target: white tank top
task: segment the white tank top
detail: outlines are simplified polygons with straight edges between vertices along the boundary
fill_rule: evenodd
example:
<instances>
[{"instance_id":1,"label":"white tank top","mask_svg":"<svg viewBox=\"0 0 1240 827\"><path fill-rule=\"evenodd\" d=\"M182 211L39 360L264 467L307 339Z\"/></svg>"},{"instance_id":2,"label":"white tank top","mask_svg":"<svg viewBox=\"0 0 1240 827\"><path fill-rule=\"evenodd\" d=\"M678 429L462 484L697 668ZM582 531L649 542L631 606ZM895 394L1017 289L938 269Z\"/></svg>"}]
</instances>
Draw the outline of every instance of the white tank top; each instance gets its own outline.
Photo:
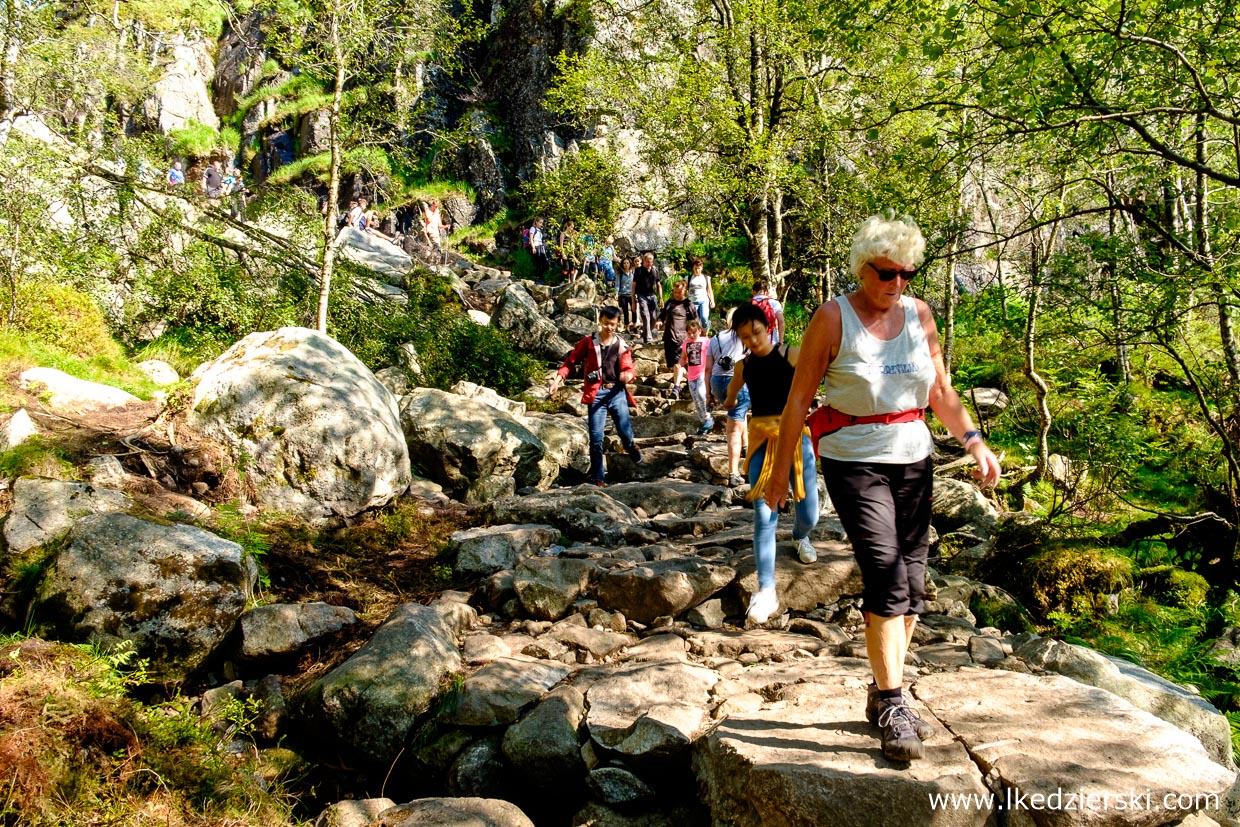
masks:
<instances>
[{"instance_id":1,"label":"white tank top","mask_svg":"<svg viewBox=\"0 0 1240 827\"><path fill-rule=\"evenodd\" d=\"M883 341L867 331L845 295L835 299L840 308L842 327L839 353L826 372L826 403L841 412L857 416L891 413L926 407L936 374L923 328L913 298L901 297L904 314L904 327L894 339ZM896 424L869 423L849 426L822 437L819 442L819 455L836 460L904 464L920 461L933 453L933 441L924 420Z\"/></svg>"}]
</instances>

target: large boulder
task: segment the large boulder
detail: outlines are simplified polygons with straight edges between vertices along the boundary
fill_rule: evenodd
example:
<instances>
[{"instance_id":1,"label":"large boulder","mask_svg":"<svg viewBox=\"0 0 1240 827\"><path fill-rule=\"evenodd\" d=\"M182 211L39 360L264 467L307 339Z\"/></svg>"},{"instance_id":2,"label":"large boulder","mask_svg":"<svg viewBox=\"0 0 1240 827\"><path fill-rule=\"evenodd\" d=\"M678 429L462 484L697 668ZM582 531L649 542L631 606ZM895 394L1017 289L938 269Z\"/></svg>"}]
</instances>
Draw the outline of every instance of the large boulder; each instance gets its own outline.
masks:
<instances>
[{"instance_id":1,"label":"large boulder","mask_svg":"<svg viewBox=\"0 0 1240 827\"><path fill-rule=\"evenodd\" d=\"M679 558L637 565L630 568L613 569L600 576L595 590L600 607L623 613L626 617L647 625L660 616L676 615L701 603L729 584L737 574L733 568L708 563L696 558Z\"/></svg>"},{"instance_id":2,"label":"large boulder","mask_svg":"<svg viewBox=\"0 0 1240 827\"><path fill-rule=\"evenodd\" d=\"M18 478L13 487L13 499L10 514L4 525L4 538L10 552L22 553L67 535L77 520L92 514L126 512L134 505L129 497L118 491L93 487L88 484L30 477Z\"/></svg>"},{"instance_id":3,"label":"large boulder","mask_svg":"<svg viewBox=\"0 0 1240 827\"><path fill-rule=\"evenodd\" d=\"M488 727L511 724L516 721L524 709L534 704L549 689L569 675L569 669L563 665L522 656L513 656L494 661L484 666L466 680L454 709L442 716L444 722L463 726Z\"/></svg>"},{"instance_id":4,"label":"large boulder","mask_svg":"<svg viewBox=\"0 0 1240 827\"><path fill-rule=\"evenodd\" d=\"M236 343L215 360L200 367L191 377L198 383L189 415L189 425L230 446L243 459L259 505L315 523L384 505L407 489L411 479L408 453L395 400L360 360L328 336L306 328L285 328L252 334Z\"/></svg>"},{"instance_id":5,"label":"large boulder","mask_svg":"<svg viewBox=\"0 0 1240 827\"><path fill-rule=\"evenodd\" d=\"M1008 671L967 668L957 672L934 674L918 679L916 696L968 750L975 761L1007 791L1006 810L1016 811L1023 795L1028 822L1036 822L1039 815L1055 815L1042 823L1061 825L1155 825L1175 823L1227 795L1236 773L1214 762L1196 738L1110 693L1058 675L1035 677ZM1094 805L1066 806L1069 794ZM1030 804L1038 795L1044 804L1042 812L1034 813Z\"/></svg>"},{"instance_id":6,"label":"large boulder","mask_svg":"<svg viewBox=\"0 0 1240 827\"><path fill-rule=\"evenodd\" d=\"M78 520L65 547L56 555L53 569L41 587L34 609L36 619L71 639L90 641L109 647L128 641L134 643L138 656L149 659L152 678L181 679L191 672L221 643L243 611L257 577L257 568L238 545L193 526L155 524L124 514L98 514Z\"/></svg>"},{"instance_id":7,"label":"large boulder","mask_svg":"<svg viewBox=\"0 0 1240 827\"><path fill-rule=\"evenodd\" d=\"M400 420L407 440L411 460L454 497L472 503L482 503L507 495L522 487L548 488L558 475L560 466L546 452L541 440L515 418L482 402L432 388L417 388L401 400Z\"/></svg>"},{"instance_id":8,"label":"large boulder","mask_svg":"<svg viewBox=\"0 0 1240 827\"><path fill-rule=\"evenodd\" d=\"M270 604L254 608L240 617L241 640L240 653L242 657L251 658L290 655L299 651L306 645L334 634L356 623L355 613L347 607L333 606L319 602L301 604Z\"/></svg>"},{"instance_id":9,"label":"large boulder","mask_svg":"<svg viewBox=\"0 0 1240 827\"><path fill-rule=\"evenodd\" d=\"M588 587L595 565L591 560L548 558L531 558L522 561L515 572L513 584L517 595L523 606L533 617L546 620L556 620L563 616Z\"/></svg>"},{"instance_id":10,"label":"large boulder","mask_svg":"<svg viewBox=\"0 0 1240 827\"><path fill-rule=\"evenodd\" d=\"M584 418L567 414L553 414L530 412L521 417L520 421L543 442L546 453L563 469L570 469L583 475L589 473L589 430Z\"/></svg>"},{"instance_id":11,"label":"large boulder","mask_svg":"<svg viewBox=\"0 0 1240 827\"><path fill-rule=\"evenodd\" d=\"M781 544L777 548L775 568L776 587L781 607L807 613L821 605L831 605L842 596L860 594L862 590L861 574L850 546L844 542L814 542L818 555L817 562L807 565L800 562L794 550ZM743 591L752 594L758 590L756 566L751 555L747 555L737 562L737 580Z\"/></svg>"},{"instance_id":12,"label":"large boulder","mask_svg":"<svg viewBox=\"0 0 1240 827\"><path fill-rule=\"evenodd\" d=\"M827 824L855 827L882 827L898 824L932 827L983 827L993 815L981 774L963 745L942 737L927 744L925 759L897 765L882 757L875 731L865 721L866 683L870 677L861 662L819 658L802 665L759 667L741 673L727 694L750 698L696 745L692 762L714 822L749 827L770 824L769 813L779 813L779 824L791 827L816 827ZM961 795L953 804L934 805L934 795Z\"/></svg>"},{"instance_id":13,"label":"large boulder","mask_svg":"<svg viewBox=\"0 0 1240 827\"><path fill-rule=\"evenodd\" d=\"M1040 669L1058 673L1082 683L1111 692L1136 706L1197 737L1213 759L1224 767L1233 767L1232 756L1231 727L1226 717L1199 696L1132 663L1104 655L1089 648L1047 638L1035 638L1019 646L1013 654Z\"/></svg>"},{"instance_id":14,"label":"large boulder","mask_svg":"<svg viewBox=\"0 0 1240 827\"><path fill-rule=\"evenodd\" d=\"M352 227L346 227L341 232L339 239L339 248L342 256L352 262L368 269L382 282L395 287L402 287L405 277L412 267L412 259L403 249L392 243Z\"/></svg>"},{"instance_id":15,"label":"large boulder","mask_svg":"<svg viewBox=\"0 0 1240 827\"><path fill-rule=\"evenodd\" d=\"M669 512L685 518L694 515L709 505L719 505L727 490L721 487L669 480L663 480L656 482L629 482L612 485L606 489L609 496L635 510L641 508L648 516Z\"/></svg>"},{"instance_id":16,"label":"large boulder","mask_svg":"<svg viewBox=\"0 0 1240 827\"><path fill-rule=\"evenodd\" d=\"M400 752L411 729L442 691L445 678L461 669L461 659L455 637L474 620L474 611L459 603L437 603L427 606L408 602L397 607L366 644L342 664L314 683L307 692L305 706L310 717L323 725L327 733L365 759L381 763L389 762Z\"/></svg>"},{"instance_id":17,"label":"large boulder","mask_svg":"<svg viewBox=\"0 0 1240 827\"><path fill-rule=\"evenodd\" d=\"M507 331L517 347L545 359L557 361L562 360L573 346L562 339L555 324L542 315L536 302L522 284L514 283L507 287L499 297L490 322L495 327Z\"/></svg>"}]
</instances>

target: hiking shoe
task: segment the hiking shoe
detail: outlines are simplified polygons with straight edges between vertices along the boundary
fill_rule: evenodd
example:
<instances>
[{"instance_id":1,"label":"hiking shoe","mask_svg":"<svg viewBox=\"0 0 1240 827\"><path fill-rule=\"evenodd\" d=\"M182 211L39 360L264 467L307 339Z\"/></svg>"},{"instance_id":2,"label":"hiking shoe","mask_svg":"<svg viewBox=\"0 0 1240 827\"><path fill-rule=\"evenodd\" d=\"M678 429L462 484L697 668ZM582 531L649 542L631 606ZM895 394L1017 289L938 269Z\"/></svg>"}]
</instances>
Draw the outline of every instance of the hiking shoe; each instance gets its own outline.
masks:
<instances>
[{"instance_id":1,"label":"hiking shoe","mask_svg":"<svg viewBox=\"0 0 1240 827\"><path fill-rule=\"evenodd\" d=\"M747 620L757 625L765 624L779 609L778 598L774 587L766 589L761 589L751 596L747 612Z\"/></svg>"},{"instance_id":2,"label":"hiking shoe","mask_svg":"<svg viewBox=\"0 0 1240 827\"><path fill-rule=\"evenodd\" d=\"M876 724L880 730L881 749L887 760L904 762L924 758L924 747L914 728L915 712L901 701L893 703L880 700L880 705Z\"/></svg>"},{"instance_id":3,"label":"hiking shoe","mask_svg":"<svg viewBox=\"0 0 1240 827\"><path fill-rule=\"evenodd\" d=\"M596 481L595 480L594 485L598 487L605 487L605 482L603 481Z\"/></svg>"},{"instance_id":4,"label":"hiking shoe","mask_svg":"<svg viewBox=\"0 0 1240 827\"><path fill-rule=\"evenodd\" d=\"M731 474L728 479L729 486L734 487L744 485L747 480L739 474Z\"/></svg>"},{"instance_id":5,"label":"hiking shoe","mask_svg":"<svg viewBox=\"0 0 1240 827\"><path fill-rule=\"evenodd\" d=\"M810 564L816 562L817 558L816 550L807 536L797 540L796 545L798 556L801 562L805 564Z\"/></svg>"},{"instance_id":6,"label":"hiking shoe","mask_svg":"<svg viewBox=\"0 0 1240 827\"><path fill-rule=\"evenodd\" d=\"M901 714L910 720L917 736L923 742L929 741L936 733L934 726L920 717L916 710L906 704L901 704L904 710ZM867 691L866 718L871 723L877 725L883 704L877 685L871 682Z\"/></svg>"},{"instance_id":7,"label":"hiking shoe","mask_svg":"<svg viewBox=\"0 0 1240 827\"><path fill-rule=\"evenodd\" d=\"M635 464L640 464L643 459L642 453L636 445L634 445L626 451L628 455Z\"/></svg>"},{"instance_id":8,"label":"hiking shoe","mask_svg":"<svg viewBox=\"0 0 1240 827\"><path fill-rule=\"evenodd\" d=\"M675 399L679 398L681 389L680 385L673 385L670 390L670 394L671 398Z\"/></svg>"},{"instance_id":9,"label":"hiking shoe","mask_svg":"<svg viewBox=\"0 0 1240 827\"><path fill-rule=\"evenodd\" d=\"M698 436L704 436L709 434L713 430L714 424L713 419L702 424L698 431Z\"/></svg>"}]
</instances>

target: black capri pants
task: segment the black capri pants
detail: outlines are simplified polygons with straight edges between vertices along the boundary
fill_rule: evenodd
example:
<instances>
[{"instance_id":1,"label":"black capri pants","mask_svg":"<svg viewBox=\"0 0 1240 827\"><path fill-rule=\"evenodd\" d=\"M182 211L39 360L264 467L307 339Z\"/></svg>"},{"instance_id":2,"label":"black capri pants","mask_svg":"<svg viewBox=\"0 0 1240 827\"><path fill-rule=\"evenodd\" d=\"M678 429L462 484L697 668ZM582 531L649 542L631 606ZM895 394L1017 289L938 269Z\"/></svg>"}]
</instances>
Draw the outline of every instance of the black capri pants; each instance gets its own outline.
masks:
<instances>
[{"instance_id":1,"label":"black capri pants","mask_svg":"<svg viewBox=\"0 0 1240 827\"><path fill-rule=\"evenodd\" d=\"M883 617L924 614L925 571L928 553L933 479L932 460L928 457L918 462L902 464L853 462L820 458L820 464L827 489L850 541L863 576L863 611Z\"/></svg>"}]
</instances>

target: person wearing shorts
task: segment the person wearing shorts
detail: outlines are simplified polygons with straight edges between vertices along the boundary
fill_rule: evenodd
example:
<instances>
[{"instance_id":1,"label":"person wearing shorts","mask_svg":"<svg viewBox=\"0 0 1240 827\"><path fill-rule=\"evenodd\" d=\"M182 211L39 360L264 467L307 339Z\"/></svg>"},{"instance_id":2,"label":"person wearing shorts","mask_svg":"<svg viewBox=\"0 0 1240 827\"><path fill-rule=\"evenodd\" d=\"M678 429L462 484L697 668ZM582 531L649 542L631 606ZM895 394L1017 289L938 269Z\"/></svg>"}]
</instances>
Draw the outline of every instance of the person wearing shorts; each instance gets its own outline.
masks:
<instances>
[{"instance_id":1,"label":"person wearing shorts","mask_svg":"<svg viewBox=\"0 0 1240 827\"><path fill-rule=\"evenodd\" d=\"M762 493L773 510L788 500L787 475L795 457L790 440L805 426L805 415L821 381L826 380L824 427L816 428L819 411L810 417L810 428L821 433L816 445L828 489L862 571L867 654L875 680L867 694L866 716L879 730L883 754L892 762L923 758L923 743L935 730L909 706L903 692L904 662L919 614L925 612L924 593L931 507L933 441L923 413L929 406L979 467L973 474L989 487L997 482L1001 466L971 421L946 372L933 314L925 302L902 294L924 258L925 238L911 218L889 211L864 221L851 242L850 266L859 288L820 305L807 328L788 400L781 419L774 466Z\"/></svg>"},{"instance_id":2,"label":"person wearing shorts","mask_svg":"<svg viewBox=\"0 0 1240 827\"><path fill-rule=\"evenodd\" d=\"M726 316L725 327L710 340L707 350L705 371L708 377L707 392L707 406L716 401L721 403L727 399L729 385L733 377L735 366L746 355L746 351L738 336L731 328L733 309ZM747 386L742 385L738 393L736 404L727 410L725 425L728 454L728 482L732 487L743 485L745 481L738 471L743 448L747 448L747 434L746 421L750 407L750 399Z\"/></svg>"}]
</instances>

